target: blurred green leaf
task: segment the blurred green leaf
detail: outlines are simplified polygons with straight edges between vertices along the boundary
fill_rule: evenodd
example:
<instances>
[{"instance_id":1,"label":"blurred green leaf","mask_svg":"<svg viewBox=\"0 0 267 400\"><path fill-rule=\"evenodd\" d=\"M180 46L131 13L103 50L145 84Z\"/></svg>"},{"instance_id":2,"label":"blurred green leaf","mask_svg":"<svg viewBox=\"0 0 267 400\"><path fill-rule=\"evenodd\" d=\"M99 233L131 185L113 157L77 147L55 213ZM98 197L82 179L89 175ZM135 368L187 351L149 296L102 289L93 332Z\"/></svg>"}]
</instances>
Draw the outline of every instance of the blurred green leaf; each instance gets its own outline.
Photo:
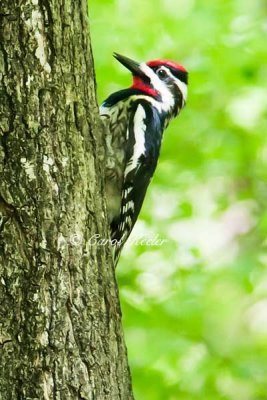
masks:
<instances>
[{"instance_id":1,"label":"blurred green leaf","mask_svg":"<svg viewBox=\"0 0 267 400\"><path fill-rule=\"evenodd\" d=\"M267 216L266 211L267 193L267 6L263 0L219 0L212 2L205 0L163 0L159 2L135 0L93 1L89 6L94 54L100 102L112 92L131 84L131 78L128 72L112 58L113 50L141 61L158 58L168 58L183 63L190 72L189 97L187 107L165 132L159 165L150 187L138 222L131 238L162 238L162 245L145 246L138 240L127 244L117 270L123 310L123 318L135 393L137 400L220 400L265 400L267 376Z\"/></svg>"}]
</instances>

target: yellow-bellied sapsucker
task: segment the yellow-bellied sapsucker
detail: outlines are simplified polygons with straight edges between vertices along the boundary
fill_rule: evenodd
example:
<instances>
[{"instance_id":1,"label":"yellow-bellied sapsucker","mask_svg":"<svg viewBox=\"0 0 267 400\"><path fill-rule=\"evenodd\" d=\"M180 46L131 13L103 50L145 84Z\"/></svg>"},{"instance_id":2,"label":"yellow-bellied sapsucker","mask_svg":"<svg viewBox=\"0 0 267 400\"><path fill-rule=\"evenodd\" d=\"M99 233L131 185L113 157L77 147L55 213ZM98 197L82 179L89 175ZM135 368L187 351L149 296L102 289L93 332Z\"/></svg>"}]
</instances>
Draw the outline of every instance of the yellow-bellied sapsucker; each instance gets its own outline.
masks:
<instances>
[{"instance_id":1,"label":"yellow-bellied sapsucker","mask_svg":"<svg viewBox=\"0 0 267 400\"><path fill-rule=\"evenodd\" d=\"M106 168L106 188L108 213L111 230L111 238L115 248L114 260L116 265L122 248L130 233L137 219L150 181L154 173L159 156L163 132L171 119L178 115L180 111L185 105L187 94L188 73L184 67L172 61L166 60L155 60L147 62L139 63L117 53L113 56L132 73L133 83L131 87L111 94L104 102L99 110L106 128L107 163Z\"/></svg>"}]
</instances>

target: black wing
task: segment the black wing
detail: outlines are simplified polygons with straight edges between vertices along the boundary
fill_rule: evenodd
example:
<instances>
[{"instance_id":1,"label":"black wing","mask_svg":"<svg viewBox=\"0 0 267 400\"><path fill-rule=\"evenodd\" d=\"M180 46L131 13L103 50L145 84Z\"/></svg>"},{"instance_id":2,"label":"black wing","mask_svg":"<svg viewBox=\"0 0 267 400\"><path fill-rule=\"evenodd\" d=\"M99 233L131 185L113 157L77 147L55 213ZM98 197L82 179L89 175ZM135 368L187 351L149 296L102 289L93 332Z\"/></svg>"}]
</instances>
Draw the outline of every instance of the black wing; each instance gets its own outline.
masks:
<instances>
[{"instance_id":1,"label":"black wing","mask_svg":"<svg viewBox=\"0 0 267 400\"><path fill-rule=\"evenodd\" d=\"M111 224L112 234L115 244L115 252L114 257L116 265L123 246L130 234L132 230L140 212L148 186L153 175L157 164L161 143L163 129L159 115L157 110L146 101L139 100L134 103L130 116L128 127L128 137L126 151L126 165L122 190L122 198L119 218Z\"/></svg>"}]
</instances>

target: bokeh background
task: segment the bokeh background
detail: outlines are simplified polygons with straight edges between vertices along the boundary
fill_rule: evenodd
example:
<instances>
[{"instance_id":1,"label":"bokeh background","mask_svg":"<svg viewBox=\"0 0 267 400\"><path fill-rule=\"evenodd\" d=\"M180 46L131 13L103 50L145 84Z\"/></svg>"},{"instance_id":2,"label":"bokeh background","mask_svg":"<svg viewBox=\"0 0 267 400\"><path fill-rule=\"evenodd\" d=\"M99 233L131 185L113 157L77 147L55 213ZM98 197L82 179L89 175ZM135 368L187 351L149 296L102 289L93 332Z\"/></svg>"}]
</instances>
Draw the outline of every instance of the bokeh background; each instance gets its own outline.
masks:
<instances>
[{"instance_id":1,"label":"bokeh background","mask_svg":"<svg viewBox=\"0 0 267 400\"><path fill-rule=\"evenodd\" d=\"M131 81L128 71L112 58L113 50L139 61L159 58L173 59L185 65L190 73L189 97L187 107L165 132L159 165L149 190L138 222L131 238L161 239L163 243L149 246L136 241L127 245L121 258L117 272L123 311L123 320L136 400L215 400L219 399L240 400L267 400L267 138L267 0L161 0L93 0L89 5L91 31L100 103L112 92L128 86Z\"/></svg>"}]
</instances>

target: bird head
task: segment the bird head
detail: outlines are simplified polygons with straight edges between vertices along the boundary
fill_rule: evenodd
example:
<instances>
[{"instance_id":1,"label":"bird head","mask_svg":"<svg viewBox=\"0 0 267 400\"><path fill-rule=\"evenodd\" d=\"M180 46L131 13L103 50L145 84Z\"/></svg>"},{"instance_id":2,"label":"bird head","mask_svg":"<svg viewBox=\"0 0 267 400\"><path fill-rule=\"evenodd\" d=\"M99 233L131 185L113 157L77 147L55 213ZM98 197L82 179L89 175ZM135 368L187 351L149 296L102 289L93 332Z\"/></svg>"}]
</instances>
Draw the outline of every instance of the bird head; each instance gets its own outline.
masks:
<instances>
[{"instance_id":1,"label":"bird head","mask_svg":"<svg viewBox=\"0 0 267 400\"><path fill-rule=\"evenodd\" d=\"M168 60L154 60L140 63L114 52L114 57L132 73L133 81L131 88L141 90L144 94L152 97L159 101L162 105L162 110L168 113L176 113L185 105L187 97L188 71L183 66L175 62Z\"/></svg>"}]
</instances>

